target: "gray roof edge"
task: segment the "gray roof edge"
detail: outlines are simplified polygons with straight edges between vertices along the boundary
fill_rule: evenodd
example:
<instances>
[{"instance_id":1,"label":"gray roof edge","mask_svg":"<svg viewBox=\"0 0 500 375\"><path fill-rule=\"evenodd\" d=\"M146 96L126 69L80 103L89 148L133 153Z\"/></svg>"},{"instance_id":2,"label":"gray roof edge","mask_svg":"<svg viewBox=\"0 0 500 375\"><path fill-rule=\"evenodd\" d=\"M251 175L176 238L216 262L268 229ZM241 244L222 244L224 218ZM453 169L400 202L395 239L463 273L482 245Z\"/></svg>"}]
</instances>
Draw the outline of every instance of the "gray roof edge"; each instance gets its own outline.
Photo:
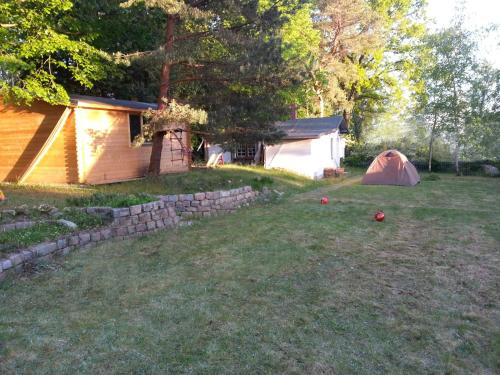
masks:
<instances>
[{"instance_id":1,"label":"gray roof edge","mask_svg":"<svg viewBox=\"0 0 500 375\"><path fill-rule=\"evenodd\" d=\"M322 136L333 133L340 131L338 130L340 129L336 128L330 131L326 131L315 134L302 134L304 135L296 134L287 134L287 135L282 138L284 139L316 139L321 137Z\"/></svg>"},{"instance_id":2,"label":"gray roof edge","mask_svg":"<svg viewBox=\"0 0 500 375\"><path fill-rule=\"evenodd\" d=\"M329 117L315 118L298 119L276 122L277 127L287 133L282 139L313 139L318 138L324 135L333 133L338 131L341 134L348 133L347 126L343 117L344 116L333 116Z\"/></svg>"},{"instance_id":3,"label":"gray roof edge","mask_svg":"<svg viewBox=\"0 0 500 375\"><path fill-rule=\"evenodd\" d=\"M81 100L82 104L86 103L84 102L95 104L101 104L109 106L123 107L133 109L146 110L150 108L154 109L158 108L156 103L149 103L136 101L117 99L111 98L107 98L92 96L80 95L72 94L70 96L71 104L78 106Z\"/></svg>"}]
</instances>

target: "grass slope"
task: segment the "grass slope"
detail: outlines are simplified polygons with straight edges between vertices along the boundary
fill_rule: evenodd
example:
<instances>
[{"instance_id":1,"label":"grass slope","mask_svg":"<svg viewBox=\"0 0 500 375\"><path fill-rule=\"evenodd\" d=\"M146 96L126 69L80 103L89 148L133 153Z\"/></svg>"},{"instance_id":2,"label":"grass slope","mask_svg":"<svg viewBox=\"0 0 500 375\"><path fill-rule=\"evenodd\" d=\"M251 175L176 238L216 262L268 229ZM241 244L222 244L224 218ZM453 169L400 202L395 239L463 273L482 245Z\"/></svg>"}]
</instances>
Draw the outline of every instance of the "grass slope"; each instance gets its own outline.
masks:
<instances>
[{"instance_id":1,"label":"grass slope","mask_svg":"<svg viewBox=\"0 0 500 375\"><path fill-rule=\"evenodd\" d=\"M278 203L251 207L232 215L194 222L193 226L128 241L108 243L84 253L76 253L62 259L48 271L0 284L0 373L14 373L192 373L427 374L493 374L499 371L500 342L499 329L499 211L496 203L500 196L499 180L445 176L439 181L424 182L415 188L360 186L353 177L339 185L322 185L320 189L291 195ZM371 219L375 210L384 209L387 221L379 224ZM332 204L322 207L318 202L322 194L329 194Z\"/></svg>"},{"instance_id":2,"label":"grass slope","mask_svg":"<svg viewBox=\"0 0 500 375\"><path fill-rule=\"evenodd\" d=\"M0 183L0 188L9 199L0 206L0 209L13 207L24 204L33 205L38 205L43 202L61 208L67 205L66 198L72 198L89 197L92 193L114 194L154 194L158 195L167 194L177 194L237 188L246 185L259 185L257 179L267 176L275 181L270 187L274 189L298 192L320 186L323 182L310 180L285 171L267 170L262 167L255 167L230 165L214 169L196 168L189 172L163 175L158 177L152 177L119 183L89 186L20 185Z\"/></svg>"}]
</instances>

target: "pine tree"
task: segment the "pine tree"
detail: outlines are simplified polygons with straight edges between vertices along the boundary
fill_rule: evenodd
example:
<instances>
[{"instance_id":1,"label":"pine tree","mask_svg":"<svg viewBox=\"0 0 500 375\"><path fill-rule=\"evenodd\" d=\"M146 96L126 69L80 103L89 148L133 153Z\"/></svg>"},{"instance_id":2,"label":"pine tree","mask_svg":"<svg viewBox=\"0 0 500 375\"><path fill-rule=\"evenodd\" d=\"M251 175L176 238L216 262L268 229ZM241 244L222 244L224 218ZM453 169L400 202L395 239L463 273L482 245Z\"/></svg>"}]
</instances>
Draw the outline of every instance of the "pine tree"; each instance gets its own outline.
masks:
<instances>
[{"instance_id":1,"label":"pine tree","mask_svg":"<svg viewBox=\"0 0 500 375\"><path fill-rule=\"evenodd\" d=\"M300 1L283 1L280 5L258 0L237 1L233 0L210 1L204 0L145 0L145 4L148 8L161 10L165 16L164 42L158 49L151 51L138 51L123 57L136 58L155 58L161 61L161 66L157 99L159 111L165 110L172 99L188 100L192 105L205 110L208 114L208 123L205 130L213 140L227 144L260 140L276 140L280 133L271 125L286 109L278 91L298 78L293 64L285 64L281 54L281 40L279 36L279 27L285 20L283 9L292 13ZM154 133L153 144L149 173L158 174L160 169L161 149L165 130L159 130ZM143 2L131 0L123 4L126 8Z\"/></svg>"},{"instance_id":2,"label":"pine tree","mask_svg":"<svg viewBox=\"0 0 500 375\"><path fill-rule=\"evenodd\" d=\"M419 20L422 4L419 0L319 0L311 1L314 11L310 14L314 24L321 37L320 46L308 65L308 78L306 85L316 99L319 108L318 112L321 117L330 112L341 112L349 124L353 115L352 133L358 141L361 136L363 119L372 112L381 111L398 93L402 87L409 85L409 77L412 72L411 60L412 44L424 30Z\"/></svg>"}]
</instances>

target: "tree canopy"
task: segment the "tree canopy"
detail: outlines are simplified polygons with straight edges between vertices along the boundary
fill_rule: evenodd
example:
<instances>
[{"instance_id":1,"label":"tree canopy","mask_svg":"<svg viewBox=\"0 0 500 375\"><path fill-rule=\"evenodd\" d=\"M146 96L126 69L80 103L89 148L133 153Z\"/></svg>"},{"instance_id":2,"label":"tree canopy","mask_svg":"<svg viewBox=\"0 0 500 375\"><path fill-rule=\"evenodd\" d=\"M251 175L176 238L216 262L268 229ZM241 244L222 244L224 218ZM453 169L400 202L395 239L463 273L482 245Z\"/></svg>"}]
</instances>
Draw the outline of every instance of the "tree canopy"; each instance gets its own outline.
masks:
<instances>
[{"instance_id":1,"label":"tree canopy","mask_svg":"<svg viewBox=\"0 0 500 375\"><path fill-rule=\"evenodd\" d=\"M461 156L494 157L498 155L499 149L497 141L500 135L499 121L500 117L499 105L500 101L499 84L500 72L477 58L477 41L474 33L463 29L459 23L453 26L428 35L422 47L418 62L421 71L422 81L422 90L417 93L418 109L428 126L430 134L429 160L432 156L432 141L437 135L442 135L453 145L457 171L458 173L458 160Z\"/></svg>"},{"instance_id":2,"label":"tree canopy","mask_svg":"<svg viewBox=\"0 0 500 375\"><path fill-rule=\"evenodd\" d=\"M287 118L290 105L298 104L299 116L313 117L340 114L350 123L351 136L355 144L378 139L386 132L402 135L403 128L395 129L397 121L424 126L428 135L427 146L431 160L434 139L454 145L458 155L492 157L498 154L498 134L499 70L477 58L475 34L456 26L433 33L425 28L425 1L421 0L148 0L5 0L0 3L0 95L4 99L26 104L38 99L53 104L68 103L70 93L156 102L165 113L152 116L158 124L152 127L162 133L160 121L172 121L173 114L192 110L192 116L182 117L193 122L193 129L211 140L229 148L238 143L277 142L282 134L274 127L275 120ZM208 115L202 126L197 119L201 113ZM389 124L385 128L378 126L381 121Z\"/></svg>"},{"instance_id":3,"label":"tree canopy","mask_svg":"<svg viewBox=\"0 0 500 375\"><path fill-rule=\"evenodd\" d=\"M5 98L28 103L36 99L53 104L67 103L69 99L67 92L68 85L72 84L87 88L91 88L95 82L104 78L109 61L109 56L97 48L88 43L73 36L69 28L65 28L64 18L71 10L74 4L69 0L29 0L25 1L5 0L0 4L0 94Z\"/></svg>"}]
</instances>

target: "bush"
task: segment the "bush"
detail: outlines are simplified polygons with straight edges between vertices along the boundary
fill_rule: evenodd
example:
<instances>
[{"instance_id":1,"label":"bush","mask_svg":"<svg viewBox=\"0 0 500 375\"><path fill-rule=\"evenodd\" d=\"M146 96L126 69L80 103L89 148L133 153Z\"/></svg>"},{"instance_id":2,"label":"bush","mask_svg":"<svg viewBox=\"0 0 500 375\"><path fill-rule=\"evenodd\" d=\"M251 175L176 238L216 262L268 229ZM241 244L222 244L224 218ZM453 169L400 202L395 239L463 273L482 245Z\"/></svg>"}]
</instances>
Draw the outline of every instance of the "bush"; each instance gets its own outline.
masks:
<instances>
[{"instance_id":1,"label":"bush","mask_svg":"<svg viewBox=\"0 0 500 375\"><path fill-rule=\"evenodd\" d=\"M154 197L143 193L123 195L125 194L107 193L95 193L91 195L83 197L72 197L66 199L67 204L71 206L82 207L99 207L99 206L116 208L125 207L151 202L158 199Z\"/></svg>"}]
</instances>

